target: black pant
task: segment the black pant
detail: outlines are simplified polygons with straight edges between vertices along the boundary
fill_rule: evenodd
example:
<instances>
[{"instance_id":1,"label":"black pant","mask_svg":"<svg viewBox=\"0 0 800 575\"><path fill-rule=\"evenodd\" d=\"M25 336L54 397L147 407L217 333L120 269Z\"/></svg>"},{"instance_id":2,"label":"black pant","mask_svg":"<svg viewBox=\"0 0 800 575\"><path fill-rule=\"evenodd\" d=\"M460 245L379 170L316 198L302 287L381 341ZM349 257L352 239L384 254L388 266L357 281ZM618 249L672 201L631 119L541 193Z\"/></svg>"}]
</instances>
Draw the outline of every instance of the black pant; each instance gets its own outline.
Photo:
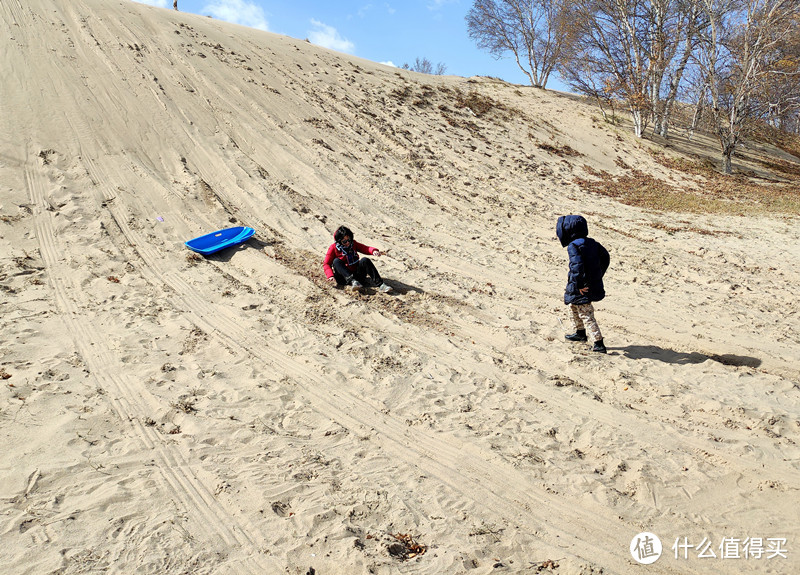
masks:
<instances>
[{"instance_id":1,"label":"black pant","mask_svg":"<svg viewBox=\"0 0 800 575\"><path fill-rule=\"evenodd\" d=\"M334 276L338 285L348 285L352 279L355 279L364 285L376 287L381 285L383 281L374 264L368 257L358 259L356 271L352 272L348 270L344 262L338 258L334 259L333 264Z\"/></svg>"}]
</instances>

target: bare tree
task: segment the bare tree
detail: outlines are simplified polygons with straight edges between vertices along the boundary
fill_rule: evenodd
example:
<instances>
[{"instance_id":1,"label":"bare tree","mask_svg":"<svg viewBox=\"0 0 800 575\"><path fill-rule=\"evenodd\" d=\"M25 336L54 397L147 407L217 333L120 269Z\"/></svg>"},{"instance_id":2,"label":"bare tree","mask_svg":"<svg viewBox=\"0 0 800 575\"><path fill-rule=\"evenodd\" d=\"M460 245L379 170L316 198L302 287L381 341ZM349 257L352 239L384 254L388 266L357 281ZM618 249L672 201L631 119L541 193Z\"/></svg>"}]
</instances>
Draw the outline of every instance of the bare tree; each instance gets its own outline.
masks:
<instances>
[{"instance_id":1,"label":"bare tree","mask_svg":"<svg viewBox=\"0 0 800 575\"><path fill-rule=\"evenodd\" d=\"M772 73L764 76L755 92L755 98L758 103L756 112L760 118L773 127L786 131L790 131L800 118L800 15L794 22L789 33L779 44Z\"/></svg>"},{"instance_id":2,"label":"bare tree","mask_svg":"<svg viewBox=\"0 0 800 575\"><path fill-rule=\"evenodd\" d=\"M654 132L658 133L662 130L663 116L663 104L661 100L661 90L664 77L668 66L674 55L676 45L670 36L674 28L675 10L676 0L651 0L647 2L642 2L641 12L642 16L642 30L645 35L641 42L643 50L647 50L647 57L649 61L648 72L649 78L647 79L651 114Z\"/></svg>"},{"instance_id":3,"label":"bare tree","mask_svg":"<svg viewBox=\"0 0 800 575\"><path fill-rule=\"evenodd\" d=\"M652 0L651 21L658 39L656 43L657 49L652 51L652 57L656 62L652 79L651 92L651 106L653 110L653 132L667 138L673 106L678 96L683 77L697 46L699 31L703 29L707 23L700 8L700 0ZM660 94L665 89L664 97Z\"/></svg>"},{"instance_id":4,"label":"bare tree","mask_svg":"<svg viewBox=\"0 0 800 575\"><path fill-rule=\"evenodd\" d=\"M800 12L800 4L795 0L702 0L702 6L709 20L709 26L701 45L700 61L707 79L715 132L721 148L723 173L732 173L732 160L747 126L747 120L754 116L754 105L756 91L770 75L779 73L780 47L794 29L794 20Z\"/></svg>"},{"instance_id":5,"label":"bare tree","mask_svg":"<svg viewBox=\"0 0 800 575\"><path fill-rule=\"evenodd\" d=\"M615 103L616 95L619 91L610 76L601 77L595 73L596 69L590 61L580 60L573 63L562 71L563 78L574 90L595 100L599 107L604 120L611 123L616 123ZM611 118L609 118L606 108L611 111Z\"/></svg>"},{"instance_id":6,"label":"bare tree","mask_svg":"<svg viewBox=\"0 0 800 575\"><path fill-rule=\"evenodd\" d=\"M707 115L704 111L706 110L708 101L708 89L707 80L702 71L702 69L696 66L690 66L683 78L683 85L680 91L680 95L681 101L693 104L693 113L688 125L684 127L690 140L701 123L701 120Z\"/></svg>"},{"instance_id":7,"label":"bare tree","mask_svg":"<svg viewBox=\"0 0 800 575\"><path fill-rule=\"evenodd\" d=\"M433 63L424 56L421 60L418 56L415 60L414 66L407 63L404 63L402 67L404 69L426 74L437 75L444 75L446 70L446 65L440 62L434 67Z\"/></svg>"},{"instance_id":8,"label":"bare tree","mask_svg":"<svg viewBox=\"0 0 800 575\"><path fill-rule=\"evenodd\" d=\"M509 53L513 56L518 66L528 78L532 86L545 88L549 78L561 56L561 49L569 23L568 14L571 0L476 0L466 17L468 33L480 49L486 50L498 59Z\"/></svg>"},{"instance_id":9,"label":"bare tree","mask_svg":"<svg viewBox=\"0 0 800 575\"><path fill-rule=\"evenodd\" d=\"M570 85L579 92L585 93L586 75L592 75L592 84L604 87L610 97L615 97L624 101L631 115L636 136L641 138L651 116L652 106L653 59L648 43L652 39L648 35L649 22L641 0L573 0L572 23L574 27L562 61L561 74Z\"/></svg>"}]
</instances>

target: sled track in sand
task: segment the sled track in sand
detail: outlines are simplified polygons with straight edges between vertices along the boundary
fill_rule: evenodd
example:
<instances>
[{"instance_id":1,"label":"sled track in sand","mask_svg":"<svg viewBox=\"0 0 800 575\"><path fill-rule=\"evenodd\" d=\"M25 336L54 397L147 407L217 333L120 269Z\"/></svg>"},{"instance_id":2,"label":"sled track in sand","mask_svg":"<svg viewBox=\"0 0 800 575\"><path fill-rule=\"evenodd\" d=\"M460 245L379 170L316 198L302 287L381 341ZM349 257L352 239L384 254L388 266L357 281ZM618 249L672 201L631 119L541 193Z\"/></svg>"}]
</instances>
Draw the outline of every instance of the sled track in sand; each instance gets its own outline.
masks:
<instances>
[{"instance_id":1,"label":"sled track in sand","mask_svg":"<svg viewBox=\"0 0 800 575\"><path fill-rule=\"evenodd\" d=\"M796 482L798 475L784 466L776 465L775 460L780 460L784 457L777 449L769 449L770 458L764 461L750 462L717 447L713 442L701 440L672 426L670 422L649 421L638 413L617 402L612 403L600 402L589 397L567 397L561 393L549 393L550 388L546 388L549 411L567 412L580 406L579 415L588 417L619 434L634 437L660 437L659 446L666 452L683 452L688 450L731 466L733 471L769 473L771 478L790 483ZM424 355L437 357L437 362L458 372L460 368L459 364L446 354L441 354L439 350L416 339L404 339L386 331L385 336L395 342ZM518 384L522 376L510 376L490 363L480 366L478 375L501 382ZM234 199L223 195L219 199L229 212L239 214L252 212L247 206L241 210ZM470 337L477 340L481 334L478 328L462 325L462 337ZM485 345L479 350L495 359L504 357L502 352L491 345ZM258 231L268 228L266 222L258 221L247 221L242 225L249 225ZM598 377L582 382L590 388L601 387ZM532 365L532 370L546 379L553 374ZM475 309L474 314L481 320L485 319L486 313ZM742 433L737 439L746 443L752 438ZM234 334L224 328L214 329L221 334ZM214 317L221 315L207 312L203 316ZM211 180L212 174L203 174L204 178ZM297 362L291 362L292 369L297 369ZM246 333L240 328L235 326L240 334ZM204 306L208 306L207 302L198 298ZM129 242L136 244L144 239ZM259 354L250 349L257 358ZM546 391L540 388L533 391ZM203 218L199 212L196 217ZM245 282L245 277L238 280Z\"/></svg>"},{"instance_id":2,"label":"sled track in sand","mask_svg":"<svg viewBox=\"0 0 800 575\"><path fill-rule=\"evenodd\" d=\"M249 573L261 573L269 567L274 567L261 553L250 528L236 523L192 470L192 466L163 439L158 431L143 424L146 415L156 402L140 382L126 375L118 368L119 360L80 310L78 300L81 289L73 284L69 270L60 259L52 224L45 197L46 178L38 173L28 161L25 171L25 179L33 209L35 229L60 312L71 332L75 343L88 368L100 387L108 391L109 403L120 420L128 423L144 450L152 452L164 485L185 507L190 516L194 517L189 529L196 531L207 541L217 541L226 547L239 547L253 550L246 562L237 566Z\"/></svg>"},{"instance_id":3,"label":"sled track in sand","mask_svg":"<svg viewBox=\"0 0 800 575\"><path fill-rule=\"evenodd\" d=\"M279 345L245 329L222 313L177 273L164 267L163 258L144 236L128 226L123 203L118 201L107 206L125 242L132 247L141 262L140 270L152 285L171 288L170 304L191 323L215 337L235 354L245 352L265 367L274 366L284 371L301 374L297 381L299 389L317 412L347 428L365 434L372 431L378 438L394 446L404 461L469 500L474 501L468 494L472 489L481 494L480 501L500 518L509 518L520 524L535 524L543 526L537 534L550 544L562 548L578 541L594 540L596 546L576 558L593 558L605 566L622 571L628 565L619 553L608 552L618 547L619 541L604 538L603 533L613 533L616 520L603 515L601 510L576 509L562 498L549 494L507 463L475 446L463 443L458 448L418 428L410 428L402 421L381 412L382 406L375 405L342 386L332 390L313 363L303 363L290 358ZM706 443L687 436L665 425L643 421L635 415L589 398L567 398L555 393L547 398L551 409L574 409L575 402L582 407L582 413L619 432L631 435L655 433L662 438L661 447L666 450L683 451L689 449L698 454L706 453L737 468L749 469L750 465ZM113 174L102 173L94 161L86 164L94 181L102 183L103 199L110 199L114 189ZM793 479L793 474L768 462L763 469L779 479ZM576 525L575 533L553 529L548 518L570 518L562 523ZM431 355L437 351L413 342L410 347ZM236 202L224 196L219 199L227 209L236 208ZM486 376L496 378L499 374L487 368ZM444 357L441 363L456 368ZM502 485L496 481L501 476L507 479ZM213 181L211 174L200 174L205 178ZM631 524L630 530L633 534L637 528Z\"/></svg>"},{"instance_id":4,"label":"sled track in sand","mask_svg":"<svg viewBox=\"0 0 800 575\"><path fill-rule=\"evenodd\" d=\"M143 236L127 225L122 202L116 201L106 205L126 243L131 246L141 262L140 271L153 286L167 286L169 302L185 319L215 338L235 354L245 354L260 363L265 372L271 366L286 372L296 372L298 391L318 413L350 430L385 443L408 465L415 467L467 501L478 504L499 519L507 519L519 525L530 524L538 525L536 536L581 561L596 562L615 571L628 569L628 560L618 551L619 541L609 535L618 529L619 518L611 518L600 509L579 508L563 498L550 494L505 462L477 447L461 442L457 447L419 428L411 428L403 421L381 412L381 408L342 386L332 389L315 365L294 360L277 344L247 330L221 313L177 273L165 268L162 257ZM202 494L196 500L198 517L211 513L215 525L239 520L226 514L213 497L193 475L189 475L190 491ZM103 200L111 199L115 186L112 175L106 174L84 154L83 159L93 181L99 182ZM224 535L241 545L254 546L254 536L247 533L248 525L238 525L236 530L224 529ZM620 426L614 412L600 417L609 425ZM551 517L560 517L559 525L574 525L574 531L552 526ZM587 409L596 407L596 402L586 399ZM190 473L190 466L183 461L180 469ZM213 511L201 509L203 502L208 503ZM634 534L638 527L631 525L627 528ZM471 491L481 494L477 499L470 495ZM582 548L580 554L566 550ZM591 548L587 548L585 541L593 541Z\"/></svg>"}]
</instances>

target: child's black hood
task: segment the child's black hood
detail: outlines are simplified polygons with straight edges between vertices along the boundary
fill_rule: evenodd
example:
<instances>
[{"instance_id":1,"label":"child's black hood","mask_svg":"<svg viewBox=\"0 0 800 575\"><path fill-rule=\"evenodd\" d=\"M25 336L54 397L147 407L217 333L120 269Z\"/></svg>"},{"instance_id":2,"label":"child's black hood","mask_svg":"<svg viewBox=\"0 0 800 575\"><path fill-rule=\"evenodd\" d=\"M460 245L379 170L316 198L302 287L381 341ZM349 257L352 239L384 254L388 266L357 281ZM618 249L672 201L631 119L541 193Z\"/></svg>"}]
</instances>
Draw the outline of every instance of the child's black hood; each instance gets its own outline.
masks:
<instances>
[{"instance_id":1,"label":"child's black hood","mask_svg":"<svg viewBox=\"0 0 800 575\"><path fill-rule=\"evenodd\" d=\"M560 216L557 221L556 232L558 238L563 248L567 246L576 239L588 237L588 225L585 219L579 215L569 215L565 216Z\"/></svg>"}]
</instances>

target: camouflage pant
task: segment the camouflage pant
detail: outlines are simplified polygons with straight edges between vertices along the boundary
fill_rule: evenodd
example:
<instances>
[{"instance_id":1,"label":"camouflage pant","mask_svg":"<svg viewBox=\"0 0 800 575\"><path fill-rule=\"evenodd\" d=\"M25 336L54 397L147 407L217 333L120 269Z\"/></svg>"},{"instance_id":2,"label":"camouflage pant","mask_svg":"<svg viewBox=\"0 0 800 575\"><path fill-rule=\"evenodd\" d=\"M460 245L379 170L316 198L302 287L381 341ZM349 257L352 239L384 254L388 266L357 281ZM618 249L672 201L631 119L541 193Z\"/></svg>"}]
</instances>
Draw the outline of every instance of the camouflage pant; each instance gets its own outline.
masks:
<instances>
[{"instance_id":1,"label":"camouflage pant","mask_svg":"<svg viewBox=\"0 0 800 575\"><path fill-rule=\"evenodd\" d=\"M587 304L570 304L570 308L572 315L573 326L577 330L586 329L590 340L595 342L603 339L600 329L594 317L594 309L591 303Z\"/></svg>"}]
</instances>

